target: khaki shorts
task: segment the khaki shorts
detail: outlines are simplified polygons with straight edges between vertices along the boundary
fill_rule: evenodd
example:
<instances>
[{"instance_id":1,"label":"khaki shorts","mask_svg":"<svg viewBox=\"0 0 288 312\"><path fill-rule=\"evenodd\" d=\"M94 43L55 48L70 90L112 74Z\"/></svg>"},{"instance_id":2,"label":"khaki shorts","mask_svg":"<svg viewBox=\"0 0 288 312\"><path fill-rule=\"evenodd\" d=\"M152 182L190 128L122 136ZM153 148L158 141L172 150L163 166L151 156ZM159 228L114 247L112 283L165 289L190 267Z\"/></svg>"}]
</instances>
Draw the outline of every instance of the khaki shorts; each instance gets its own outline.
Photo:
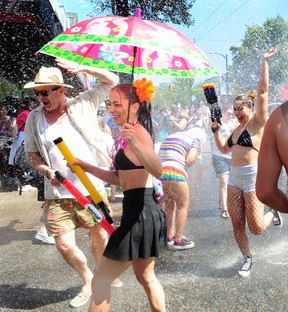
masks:
<instances>
[{"instance_id":1,"label":"khaki shorts","mask_svg":"<svg viewBox=\"0 0 288 312\"><path fill-rule=\"evenodd\" d=\"M97 224L94 220L90 212L79 204L75 199L70 198L68 199L64 199L46 200L45 202L44 213L45 225L48 232L50 236L58 236L67 233L72 230L79 227L83 227L88 228L93 227ZM100 192L104 202L112 214L112 212L105 191Z\"/></svg>"}]
</instances>

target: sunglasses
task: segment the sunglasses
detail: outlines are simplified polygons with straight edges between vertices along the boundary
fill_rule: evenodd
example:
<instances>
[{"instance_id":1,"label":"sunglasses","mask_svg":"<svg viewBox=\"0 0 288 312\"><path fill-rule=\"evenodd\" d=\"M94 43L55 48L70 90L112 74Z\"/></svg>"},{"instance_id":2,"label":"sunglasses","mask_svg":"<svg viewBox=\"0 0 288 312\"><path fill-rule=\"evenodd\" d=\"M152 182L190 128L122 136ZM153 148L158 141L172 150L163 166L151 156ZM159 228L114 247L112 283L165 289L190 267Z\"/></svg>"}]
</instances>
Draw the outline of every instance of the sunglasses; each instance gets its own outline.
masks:
<instances>
[{"instance_id":1,"label":"sunglasses","mask_svg":"<svg viewBox=\"0 0 288 312\"><path fill-rule=\"evenodd\" d=\"M36 96L40 96L38 95L40 94L45 97L47 97L50 93L59 89L60 88L62 87L58 86L49 90L38 90L34 89L34 92Z\"/></svg>"}]
</instances>

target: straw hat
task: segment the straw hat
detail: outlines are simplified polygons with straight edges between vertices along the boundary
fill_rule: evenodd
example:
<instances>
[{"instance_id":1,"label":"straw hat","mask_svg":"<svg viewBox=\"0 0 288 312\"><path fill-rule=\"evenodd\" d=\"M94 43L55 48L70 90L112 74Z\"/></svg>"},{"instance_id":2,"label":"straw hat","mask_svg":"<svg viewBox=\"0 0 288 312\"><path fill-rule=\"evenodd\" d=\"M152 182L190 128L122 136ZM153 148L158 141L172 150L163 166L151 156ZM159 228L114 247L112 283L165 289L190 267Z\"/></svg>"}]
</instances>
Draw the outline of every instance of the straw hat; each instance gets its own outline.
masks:
<instances>
[{"instance_id":1,"label":"straw hat","mask_svg":"<svg viewBox=\"0 0 288 312\"><path fill-rule=\"evenodd\" d=\"M34 88L38 86L45 86L50 85L61 86L71 88L73 88L73 86L64 83L63 77L61 72L58 68L52 67L46 67L42 66L39 71L35 78L35 82L30 82L24 85L24 88Z\"/></svg>"}]
</instances>

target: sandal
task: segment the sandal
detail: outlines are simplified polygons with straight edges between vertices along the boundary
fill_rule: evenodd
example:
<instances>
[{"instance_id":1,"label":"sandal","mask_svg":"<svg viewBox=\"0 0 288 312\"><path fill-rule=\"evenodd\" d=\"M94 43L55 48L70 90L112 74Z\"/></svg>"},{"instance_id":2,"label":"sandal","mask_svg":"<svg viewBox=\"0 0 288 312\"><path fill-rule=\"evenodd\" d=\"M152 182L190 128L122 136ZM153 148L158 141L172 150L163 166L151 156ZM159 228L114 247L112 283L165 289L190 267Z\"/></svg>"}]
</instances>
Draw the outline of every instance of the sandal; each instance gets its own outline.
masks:
<instances>
[{"instance_id":1,"label":"sandal","mask_svg":"<svg viewBox=\"0 0 288 312\"><path fill-rule=\"evenodd\" d=\"M222 210L221 214L222 218L229 218L230 216L228 212L228 210Z\"/></svg>"}]
</instances>

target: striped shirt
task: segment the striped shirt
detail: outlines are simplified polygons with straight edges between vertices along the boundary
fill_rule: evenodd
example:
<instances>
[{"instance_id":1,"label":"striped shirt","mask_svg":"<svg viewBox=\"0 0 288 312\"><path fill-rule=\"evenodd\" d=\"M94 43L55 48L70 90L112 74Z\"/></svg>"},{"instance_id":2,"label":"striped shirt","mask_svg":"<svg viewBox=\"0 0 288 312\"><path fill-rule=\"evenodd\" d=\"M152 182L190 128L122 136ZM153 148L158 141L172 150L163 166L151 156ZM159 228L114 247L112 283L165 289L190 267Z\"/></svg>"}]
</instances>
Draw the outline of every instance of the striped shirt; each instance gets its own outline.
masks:
<instances>
[{"instance_id":1,"label":"striped shirt","mask_svg":"<svg viewBox=\"0 0 288 312\"><path fill-rule=\"evenodd\" d=\"M158 155L161 161L161 163L166 162L177 162L185 168L186 166L185 160L191 148L195 148L200 154L201 148L201 143L200 139L196 138L194 133L193 135L187 131L183 132L177 132L170 135L162 142Z\"/></svg>"}]
</instances>

